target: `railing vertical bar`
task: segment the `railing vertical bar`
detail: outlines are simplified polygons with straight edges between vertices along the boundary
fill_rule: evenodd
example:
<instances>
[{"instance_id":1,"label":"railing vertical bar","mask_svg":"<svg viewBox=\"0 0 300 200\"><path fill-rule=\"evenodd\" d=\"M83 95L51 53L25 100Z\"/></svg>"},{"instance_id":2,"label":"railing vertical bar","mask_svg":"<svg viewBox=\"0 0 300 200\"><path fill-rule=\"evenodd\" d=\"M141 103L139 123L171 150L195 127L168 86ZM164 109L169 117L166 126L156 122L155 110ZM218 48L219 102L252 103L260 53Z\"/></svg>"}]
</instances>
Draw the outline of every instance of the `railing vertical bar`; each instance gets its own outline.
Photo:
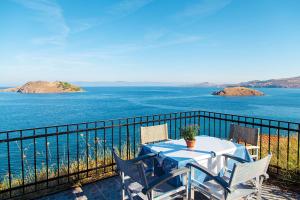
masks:
<instances>
[{"instance_id":1,"label":"railing vertical bar","mask_svg":"<svg viewBox=\"0 0 300 200\"><path fill-rule=\"evenodd\" d=\"M134 155L135 158L136 154L136 118L134 118L133 121L133 127L134 125L133 130L134 136L133 137L134 142L133 140Z\"/></svg>"},{"instance_id":2,"label":"railing vertical bar","mask_svg":"<svg viewBox=\"0 0 300 200\"><path fill-rule=\"evenodd\" d=\"M172 119L172 114L169 114L170 118L169 116L169 125L168 123L169 127L169 138L172 138L172 133L171 135L172 131L172 129L171 122L172 124L171 117Z\"/></svg>"},{"instance_id":3,"label":"railing vertical bar","mask_svg":"<svg viewBox=\"0 0 300 200\"><path fill-rule=\"evenodd\" d=\"M222 138L221 131L222 126L221 125L221 120L222 116L223 115L219 114L219 119L220 117L219 122L219 137Z\"/></svg>"},{"instance_id":4,"label":"railing vertical bar","mask_svg":"<svg viewBox=\"0 0 300 200\"><path fill-rule=\"evenodd\" d=\"M297 160L298 168L300 168L300 124L298 124L298 147L297 156Z\"/></svg>"},{"instance_id":5,"label":"railing vertical bar","mask_svg":"<svg viewBox=\"0 0 300 200\"><path fill-rule=\"evenodd\" d=\"M23 138L22 140L23 135L23 131L21 129L20 134L20 139L21 137L20 142L21 158L21 163L22 183L23 188L22 189L23 194L25 193L24 182L25 184L24 169L24 157L25 157L23 149Z\"/></svg>"},{"instance_id":6,"label":"railing vertical bar","mask_svg":"<svg viewBox=\"0 0 300 200\"><path fill-rule=\"evenodd\" d=\"M184 125L186 128L187 123L187 119L186 116L187 112L184 112L184 117L185 121Z\"/></svg>"},{"instance_id":7,"label":"railing vertical bar","mask_svg":"<svg viewBox=\"0 0 300 200\"><path fill-rule=\"evenodd\" d=\"M85 136L86 142L86 168L87 172L86 173L86 177L90 176L89 175L89 169L88 171L89 167L89 132L87 131L88 127L88 125L86 122L85 126L86 132L85 130L86 134L86 138Z\"/></svg>"},{"instance_id":8,"label":"railing vertical bar","mask_svg":"<svg viewBox=\"0 0 300 200\"><path fill-rule=\"evenodd\" d=\"M214 127L214 137L216 137L216 114L214 112L214 121L213 119Z\"/></svg>"},{"instance_id":9,"label":"railing vertical bar","mask_svg":"<svg viewBox=\"0 0 300 200\"><path fill-rule=\"evenodd\" d=\"M103 141L103 156L104 156L103 160L103 164L106 165L106 123L104 120L103 125L103 138L104 136ZM105 166L103 172L105 175L106 171L106 167Z\"/></svg>"},{"instance_id":10,"label":"railing vertical bar","mask_svg":"<svg viewBox=\"0 0 300 200\"><path fill-rule=\"evenodd\" d=\"M118 122L119 130L119 152L121 158L122 156L122 134L121 125L121 121L119 118Z\"/></svg>"},{"instance_id":11,"label":"railing vertical bar","mask_svg":"<svg viewBox=\"0 0 300 200\"><path fill-rule=\"evenodd\" d=\"M79 126L77 123L76 128L76 134L77 132L76 136L77 142L76 148L77 148L76 154L77 166L77 174L78 172L77 176L77 180L81 179L80 178L79 173L80 175L79 171L80 172L79 166L80 168L79 164L80 166L79 159Z\"/></svg>"},{"instance_id":12,"label":"railing vertical bar","mask_svg":"<svg viewBox=\"0 0 300 200\"><path fill-rule=\"evenodd\" d=\"M36 146L36 139L34 136L34 142L33 146L34 150L34 169L35 183L35 190L37 190L37 168L36 155L37 157L36 153L37 155ZM33 135L36 136L36 131L34 128L33 133Z\"/></svg>"},{"instance_id":13,"label":"railing vertical bar","mask_svg":"<svg viewBox=\"0 0 300 200\"><path fill-rule=\"evenodd\" d=\"M262 144L262 134L264 133L260 134L260 151L259 149L260 159L262 156L262 147L263 149ZM263 122L261 118L260 120L260 129L262 133L263 131L263 123L262 125Z\"/></svg>"},{"instance_id":14,"label":"railing vertical bar","mask_svg":"<svg viewBox=\"0 0 300 200\"><path fill-rule=\"evenodd\" d=\"M278 148L280 148L279 144L280 134L280 122L278 122L278 130L277 145L277 174L279 174L279 167L278 169L279 163L279 155L280 149Z\"/></svg>"},{"instance_id":15,"label":"railing vertical bar","mask_svg":"<svg viewBox=\"0 0 300 200\"><path fill-rule=\"evenodd\" d=\"M48 189L49 181L48 183L49 177L49 173L48 166L49 168L48 163L48 146L49 142L48 144L47 128L45 128L45 132L46 138L45 136L46 150L46 177L47 183L46 181L47 187Z\"/></svg>"},{"instance_id":16,"label":"railing vertical bar","mask_svg":"<svg viewBox=\"0 0 300 200\"><path fill-rule=\"evenodd\" d=\"M182 112L180 112L180 131L179 135L180 133L180 139L182 137L181 133L182 125Z\"/></svg>"},{"instance_id":17,"label":"railing vertical bar","mask_svg":"<svg viewBox=\"0 0 300 200\"><path fill-rule=\"evenodd\" d=\"M198 122L199 132L201 127L200 126L201 120L200 115L200 111L198 111Z\"/></svg>"},{"instance_id":18,"label":"railing vertical bar","mask_svg":"<svg viewBox=\"0 0 300 200\"><path fill-rule=\"evenodd\" d=\"M143 119L144 118L140 117L140 123L139 121L140 125L139 133L140 133L139 135L139 139L141 138L141 133L140 131L143 124ZM139 140L139 144L140 144L140 140Z\"/></svg>"},{"instance_id":19,"label":"railing vertical bar","mask_svg":"<svg viewBox=\"0 0 300 200\"><path fill-rule=\"evenodd\" d=\"M196 112L194 110L193 114L194 112L193 117L193 123L195 127L196 124Z\"/></svg>"},{"instance_id":20,"label":"railing vertical bar","mask_svg":"<svg viewBox=\"0 0 300 200\"><path fill-rule=\"evenodd\" d=\"M60 177L60 169L59 154L59 144L58 131L58 127L56 127L56 145L57 143L56 147L56 151L57 155L56 154L57 160L57 176ZM57 181L59 185L59 177L57 180Z\"/></svg>"},{"instance_id":21,"label":"railing vertical bar","mask_svg":"<svg viewBox=\"0 0 300 200\"><path fill-rule=\"evenodd\" d=\"M175 131L174 129L175 137L174 139L177 139L177 113L175 113L175 120L174 125L175 129L174 127Z\"/></svg>"},{"instance_id":22,"label":"railing vertical bar","mask_svg":"<svg viewBox=\"0 0 300 200\"><path fill-rule=\"evenodd\" d=\"M149 126L149 116L147 116L146 119L147 126Z\"/></svg>"},{"instance_id":23,"label":"railing vertical bar","mask_svg":"<svg viewBox=\"0 0 300 200\"><path fill-rule=\"evenodd\" d=\"M290 140L290 122L288 122L288 134L287 149L287 169L289 169L289 154Z\"/></svg>"},{"instance_id":24,"label":"railing vertical bar","mask_svg":"<svg viewBox=\"0 0 300 200\"><path fill-rule=\"evenodd\" d=\"M67 158L68 172L67 171L68 175L68 184L70 181L70 175L69 177L70 173L70 141L68 140L70 140L69 136L70 138L70 134L69 130L70 132L69 127L69 125L67 125Z\"/></svg>"},{"instance_id":25,"label":"railing vertical bar","mask_svg":"<svg viewBox=\"0 0 300 200\"><path fill-rule=\"evenodd\" d=\"M209 118L208 117L209 121L207 122L209 122L208 126L209 130L209 136L211 136L211 120L210 116L211 118L211 114L212 113L208 112Z\"/></svg>"},{"instance_id":26,"label":"railing vertical bar","mask_svg":"<svg viewBox=\"0 0 300 200\"><path fill-rule=\"evenodd\" d=\"M112 119L111 124L111 128L112 126L111 131L112 137L111 135L112 142L111 146L112 144L111 151L111 165L113 162L113 158L114 160L113 155L114 141L114 122ZM112 171L114 170L114 166L112 164L112 169L111 167Z\"/></svg>"},{"instance_id":27,"label":"railing vertical bar","mask_svg":"<svg viewBox=\"0 0 300 200\"><path fill-rule=\"evenodd\" d=\"M8 157L7 155L8 168L9 184L9 195L11 199L12 195L12 191L11 188L12 190L12 185L11 181L12 181L11 173L11 169L10 156L10 142L8 141L7 144L7 149ZM9 132L6 133L7 137L7 141L8 139L9 140Z\"/></svg>"},{"instance_id":28,"label":"railing vertical bar","mask_svg":"<svg viewBox=\"0 0 300 200\"><path fill-rule=\"evenodd\" d=\"M269 129L268 134L268 153L271 153L271 127L270 129L271 125L271 120L269 120L269 126L268 131ZM262 134L261 132L260 134Z\"/></svg>"},{"instance_id":29,"label":"railing vertical bar","mask_svg":"<svg viewBox=\"0 0 300 200\"><path fill-rule=\"evenodd\" d=\"M221 129L221 133L222 137L224 137L226 140L227 136L227 115L226 114L222 114L222 118L221 123L223 123L223 129Z\"/></svg>"},{"instance_id":30,"label":"railing vertical bar","mask_svg":"<svg viewBox=\"0 0 300 200\"><path fill-rule=\"evenodd\" d=\"M203 115L205 116L203 117L204 123L204 135L206 135L206 113L205 111Z\"/></svg>"},{"instance_id":31,"label":"railing vertical bar","mask_svg":"<svg viewBox=\"0 0 300 200\"><path fill-rule=\"evenodd\" d=\"M95 122L94 127L95 125L95 130L94 141L95 145L94 146L94 153L95 155L94 154L95 159L96 173L98 176L98 140L99 142L98 137L98 129L97 122Z\"/></svg>"},{"instance_id":32,"label":"railing vertical bar","mask_svg":"<svg viewBox=\"0 0 300 200\"><path fill-rule=\"evenodd\" d=\"M127 161L130 157L130 147L129 138L130 140L129 133L129 124L128 126L129 122L129 119L127 118L126 122L126 126L127 132L126 130L127 140Z\"/></svg>"}]
</instances>

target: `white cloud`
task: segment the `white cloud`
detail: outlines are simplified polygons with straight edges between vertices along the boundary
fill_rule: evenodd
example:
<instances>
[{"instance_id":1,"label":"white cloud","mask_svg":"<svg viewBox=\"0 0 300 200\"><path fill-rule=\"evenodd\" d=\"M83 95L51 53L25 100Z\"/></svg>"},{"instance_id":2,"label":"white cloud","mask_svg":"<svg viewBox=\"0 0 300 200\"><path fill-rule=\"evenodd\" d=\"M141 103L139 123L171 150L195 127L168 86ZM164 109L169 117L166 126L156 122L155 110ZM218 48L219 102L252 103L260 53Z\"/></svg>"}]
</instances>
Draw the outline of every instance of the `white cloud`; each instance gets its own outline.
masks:
<instances>
[{"instance_id":1,"label":"white cloud","mask_svg":"<svg viewBox=\"0 0 300 200\"><path fill-rule=\"evenodd\" d=\"M48 30L51 34L44 36L32 39L33 43L41 45L46 44L58 45L62 45L65 43L66 39L69 35L70 29L66 23L63 15L63 11L59 5L54 1L46 0L13 0L16 2L27 8L32 10L36 12L37 16L35 19L37 21L44 25Z\"/></svg>"},{"instance_id":2,"label":"white cloud","mask_svg":"<svg viewBox=\"0 0 300 200\"><path fill-rule=\"evenodd\" d=\"M141 9L151 3L154 0L123 0L118 3L113 4L110 6L104 9L104 11L98 13L102 13L101 14L87 18L77 19L67 20L70 24L72 33L77 33L83 31L85 31L89 29L103 24L107 24L117 20L119 20Z\"/></svg>"},{"instance_id":3,"label":"white cloud","mask_svg":"<svg viewBox=\"0 0 300 200\"><path fill-rule=\"evenodd\" d=\"M147 5L153 1L154 0L124 0L119 3L112 6L107 12L113 15L118 14L127 15L136 11Z\"/></svg>"},{"instance_id":4,"label":"white cloud","mask_svg":"<svg viewBox=\"0 0 300 200\"><path fill-rule=\"evenodd\" d=\"M176 15L177 18L196 17L203 17L211 15L221 10L231 3L232 0L202 0L197 3L193 4L192 4L188 6Z\"/></svg>"}]
</instances>

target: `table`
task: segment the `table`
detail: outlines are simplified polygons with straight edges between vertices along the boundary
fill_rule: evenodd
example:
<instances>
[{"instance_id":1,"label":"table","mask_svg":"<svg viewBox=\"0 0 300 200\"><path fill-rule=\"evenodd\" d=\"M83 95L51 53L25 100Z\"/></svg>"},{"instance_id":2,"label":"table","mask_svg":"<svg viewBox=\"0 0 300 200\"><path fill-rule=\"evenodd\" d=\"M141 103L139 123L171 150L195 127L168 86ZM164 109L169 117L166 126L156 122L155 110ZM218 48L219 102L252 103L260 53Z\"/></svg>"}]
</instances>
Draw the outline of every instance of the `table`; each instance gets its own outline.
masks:
<instances>
[{"instance_id":1,"label":"table","mask_svg":"<svg viewBox=\"0 0 300 200\"><path fill-rule=\"evenodd\" d=\"M240 144L234 143L230 141L218 138L206 136L196 136L196 144L194 149L187 149L184 139L166 141L152 144L143 145L141 149L140 156L149 153L158 153L157 162L155 168L161 170L156 170L155 173L166 173L174 169L177 169L183 167L190 162L196 162L201 165L207 168L216 174L221 173L224 167L225 161L221 155L227 153L244 159L249 161L253 161L251 157L245 146ZM194 179L200 182L203 182L206 176L199 171L194 174ZM182 181L181 177L177 177L169 181L169 183L175 186L179 186L182 185ZM229 168L233 167L233 163L232 161L228 163Z\"/></svg>"}]
</instances>

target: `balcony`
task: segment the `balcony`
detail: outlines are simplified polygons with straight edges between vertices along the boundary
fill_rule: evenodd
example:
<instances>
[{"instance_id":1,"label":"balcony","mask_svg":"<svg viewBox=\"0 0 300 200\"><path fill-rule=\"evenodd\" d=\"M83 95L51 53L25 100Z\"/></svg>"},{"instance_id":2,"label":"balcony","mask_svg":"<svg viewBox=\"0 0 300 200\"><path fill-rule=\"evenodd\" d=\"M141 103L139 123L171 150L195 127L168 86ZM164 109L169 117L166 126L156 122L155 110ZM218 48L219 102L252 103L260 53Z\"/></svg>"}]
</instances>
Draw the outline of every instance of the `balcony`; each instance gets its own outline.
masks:
<instances>
[{"instance_id":1,"label":"balcony","mask_svg":"<svg viewBox=\"0 0 300 200\"><path fill-rule=\"evenodd\" d=\"M120 187L119 180L115 175L115 165L112 155L112 147L118 149L124 159L128 159L136 157L139 151L140 143L140 127L168 123L169 139L181 139L179 128L190 125L196 125L200 127L199 135L206 135L224 139L228 138L230 124L234 123L243 126L261 128L259 157L265 157L270 151L273 155L269 169L270 181L265 183L263 189L263 198L268 199L297 199L300 195L292 189L298 189L300 176L299 150L300 124L291 122L211 112L202 111L184 112L163 114L102 121L18 130L5 131L0 133L0 147L2 164L0 174L0 199L18 198L23 199L33 198L50 199L72 199L76 197L80 199L120 199ZM278 187L287 185L292 186L286 190Z\"/></svg>"}]
</instances>

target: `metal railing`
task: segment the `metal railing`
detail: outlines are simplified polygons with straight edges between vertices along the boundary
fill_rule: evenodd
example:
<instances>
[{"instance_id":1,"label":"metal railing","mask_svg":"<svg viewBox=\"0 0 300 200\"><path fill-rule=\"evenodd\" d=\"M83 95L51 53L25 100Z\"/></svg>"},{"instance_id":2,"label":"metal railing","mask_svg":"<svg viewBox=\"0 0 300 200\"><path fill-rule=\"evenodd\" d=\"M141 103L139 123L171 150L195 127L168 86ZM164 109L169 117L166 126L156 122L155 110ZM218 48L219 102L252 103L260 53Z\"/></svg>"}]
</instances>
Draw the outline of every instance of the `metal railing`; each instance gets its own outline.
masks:
<instances>
[{"instance_id":1,"label":"metal railing","mask_svg":"<svg viewBox=\"0 0 300 200\"><path fill-rule=\"evenodd\" d=\"M169 131L169 138L174 139L182 138L179 131L181 127L192 125L196 125L200 126L199 135L207 135L226 139L228 137L230 124L235 123L243 126L260 128L260 149L259 156L262 157L269 152L273 153L270 169L271 173L280 174L287 172L291 172L295 173L299 176L300 165L299 160L300 154L299 150L300 124L297 123L227 114L204 111L192 111L188 112L183 112L109 120L47 127L8 131L0 132L0 199L5 199L22 196L42 190L75 183L77 181L84 181L99 180L113 175L115 166L112 153L112 147L116 148L122 156L127 159L135 157L138 153L140 142L140 127L167 123Z\"/></svg>"}]
</instances>

